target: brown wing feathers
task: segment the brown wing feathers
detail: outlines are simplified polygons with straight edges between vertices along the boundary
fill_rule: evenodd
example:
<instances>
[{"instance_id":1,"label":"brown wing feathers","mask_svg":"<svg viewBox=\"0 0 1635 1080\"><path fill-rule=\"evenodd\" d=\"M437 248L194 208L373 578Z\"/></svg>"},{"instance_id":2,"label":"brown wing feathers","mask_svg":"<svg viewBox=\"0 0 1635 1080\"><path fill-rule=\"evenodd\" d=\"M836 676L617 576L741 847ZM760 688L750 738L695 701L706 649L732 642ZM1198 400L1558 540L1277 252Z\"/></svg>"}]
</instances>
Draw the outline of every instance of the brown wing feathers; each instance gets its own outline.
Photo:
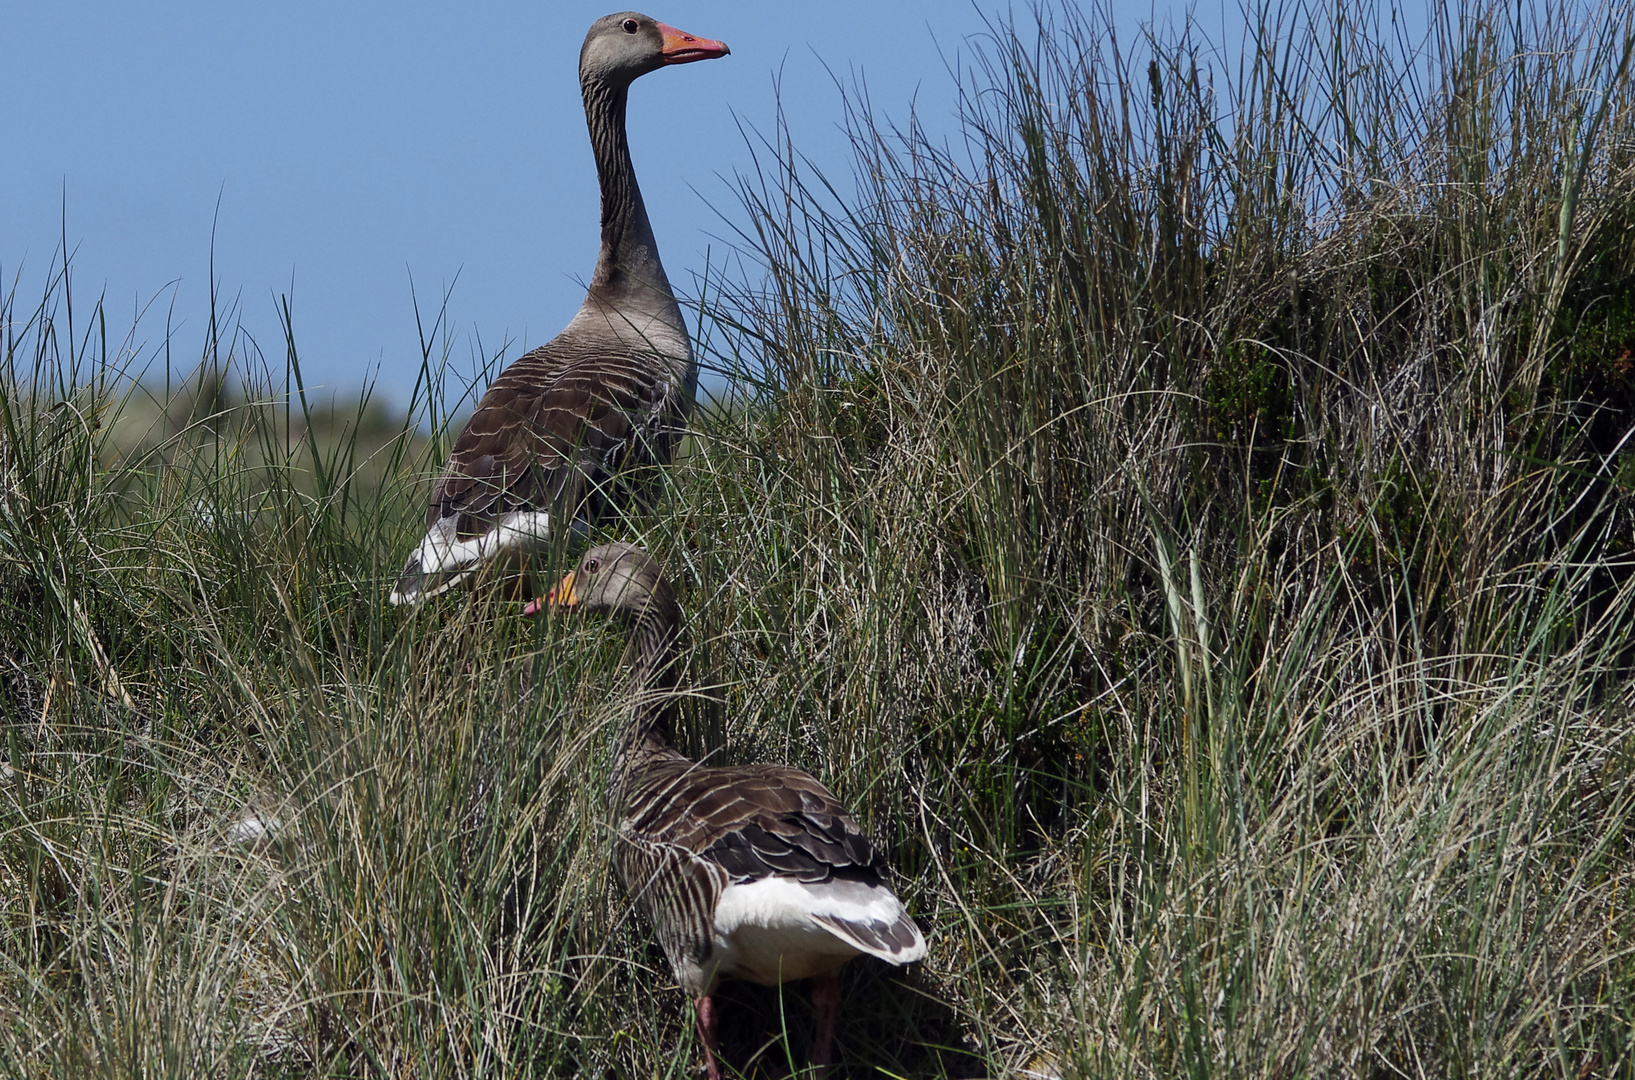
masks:
<instances>
[{"instance_id":1,"label":"brown wing feathers","mask_svg":"<svg viewBox=\"0 0 1635 1080\"><path fill-rule=\"evenodd\" d=\"M711 916L725 887L777 876L812 886L838 881L873 887L886 884L887 863L839 802L819 781L798 769L773 764L707 769L676 758L654 763L654 768L636 777L614 856L616 874L644 917L650 922L681 980L704 963L711 949ZM898 964L923 953L924 941L905 914L894 921L814 912L811 918L857 948Z\"/></svg>"},{"instance_id":2,"label":"brown wing feathers","mask_svg":"<svg viewBox=\"0 0 1635 1080\"><path fill-rule=\"evenodd\" d=\"M644 785L629 807L627 821L634 830L690 851L721 867L733 883L743 883L776 874L813 884L838 876L880 881L885 862L835 796L809 774L787 766L753 765L733 768L694 767L667 782Z\"/></svg>"},{"instance_id":3,"label":"brown wing feathers","mask_svg":"<svg viewBox=\"0 0 1635 1080\"><path fill-rule=\"evenodd\" d=\"M499 516L517 510L582 509L594 520L603 508L598 504L580 508L587 489L598 489L624 469L666 459L672 434L643 427L664 427L653 378L614 357L587 359L539 386L537 365L525 363L546 350L537 350L512 365L490 388L455 444L428 509L427 528L444 519L458 516L456 536L469 537L487 530ZM643 424L650 417L660 424Z\"/></svg>"}]
</instances>

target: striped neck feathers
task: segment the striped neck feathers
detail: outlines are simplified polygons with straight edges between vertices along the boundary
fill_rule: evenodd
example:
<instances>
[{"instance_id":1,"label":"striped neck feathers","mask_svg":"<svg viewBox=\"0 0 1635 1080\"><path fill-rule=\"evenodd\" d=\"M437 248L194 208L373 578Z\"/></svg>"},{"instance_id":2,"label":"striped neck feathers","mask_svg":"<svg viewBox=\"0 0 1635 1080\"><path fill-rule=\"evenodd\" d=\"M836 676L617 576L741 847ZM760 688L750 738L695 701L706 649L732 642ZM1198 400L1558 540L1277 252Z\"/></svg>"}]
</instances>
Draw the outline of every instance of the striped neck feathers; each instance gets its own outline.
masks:
<instances>
[{"instance_id":1,"label":"striped neck feathers","mask_svg":"<svg viewBox=\"0 0 1635 1080\"><path fill-rule=\"evenodd\" d=\"M671 738L677 683L676 645L680 629L679 609L669 585L661 580L655 584L643 608L630 616L630 630L620 667L627 672L625 692L631 712L617 743L609 792L615 807L622 805L626 775L630 768L656 755L672 755Z\"/></svg>"},{"instance_id":2,"label":"striped neck feathers","mask_svg":"<svg viewBox=\"0 0 1635 1080\"><path fill-rule=\"evenodd\" d=\"M637 182L625 131L628 83L612 81L597 75L584 75L581 80L584 105L601 191L601 247L589 292L615 299L634 293L656 294L671 307L675 306Z\"/></svg>"}]
</instances>

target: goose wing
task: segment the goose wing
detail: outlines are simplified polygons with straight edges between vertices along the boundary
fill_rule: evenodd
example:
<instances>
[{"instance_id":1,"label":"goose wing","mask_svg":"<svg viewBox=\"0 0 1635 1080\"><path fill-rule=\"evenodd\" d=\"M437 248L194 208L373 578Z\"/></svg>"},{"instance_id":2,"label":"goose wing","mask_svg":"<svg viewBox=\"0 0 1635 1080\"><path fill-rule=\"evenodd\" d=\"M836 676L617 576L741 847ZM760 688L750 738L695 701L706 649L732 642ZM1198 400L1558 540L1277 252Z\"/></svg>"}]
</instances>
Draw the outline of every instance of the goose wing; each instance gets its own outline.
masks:
<instances>
[{"instance_id":1,"label":"goose wing","mask_svg":"<svg viewBox=\"0 0 1635 1080\"><path fill-rule=\"evenodd\" d=\"M886 861L834 794L807 772L780 764L727 768L690 767L648 787L649 798L633 808L626 825L632 832L694 855L698 862L712 868L720 889L773 877L800 884L810 898L809 916L858 949L900 965L922 957L925 950L924 938L888 886Z\"/></svg>"},{"instance_id":2,"label":"goose wing","mask_svg":"<svg viewBox=\"0 0 1635 1080\"><path fill-rule=\"evenodd\" d=\"M667 462L680 424L676 397L667 380L657 377L642 357L578 349L571 340L560 338L514 361L491 385L456 441L429 503L426 535L409 558L391 598L395 604L421 600L450 589L483 564L543 545L558 517L599 520L610 502L622 503L634 478L620 475L641 464Z\"/></svg>"}]
</instances>

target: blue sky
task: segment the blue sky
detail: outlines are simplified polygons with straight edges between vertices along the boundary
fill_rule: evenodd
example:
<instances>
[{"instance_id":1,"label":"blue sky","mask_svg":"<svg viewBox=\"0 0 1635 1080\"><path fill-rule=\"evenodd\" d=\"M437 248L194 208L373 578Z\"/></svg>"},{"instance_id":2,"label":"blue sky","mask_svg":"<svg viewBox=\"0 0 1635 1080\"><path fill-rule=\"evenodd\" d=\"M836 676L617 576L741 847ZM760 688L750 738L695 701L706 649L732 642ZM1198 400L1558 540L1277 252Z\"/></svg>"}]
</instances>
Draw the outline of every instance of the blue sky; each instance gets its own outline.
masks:
<instances>
[{"instance_id":1,"label":"blue sky","mask_svg":"<svg viewBox=\"0 0 1635 1080\"><path fill-rule=\"evenodd\" d=\"M25 310L35 301L66 234L79 312L97 295L105 296L111 332L122 332L145 310L135 336L152 350L172 325L173 354L184 368L196 361L207 323L213 232L216 283L250 334L282 369L277 297L289 293L307 382L351 391L376 371L386 398L403 404L420 364L410 278L424 310L434 310L449 285L455 371L474 372L476 349L513 356L554 336L578 305L597 247L597 192L577 88L576 57L589 22L612 9L605 1L452 5L415 0L265 4L177 2L138 5L109 1L0 2L0 103L6 164L0 171L0 273ZM689 294L710 250L718 262L736 205L729 179L751 161L740 126L771 129L776 76L797 145L840 177L848 175L838 92L829 71L865 76L876 108L898 119L913 105L931 132L953 132L954 82L947 69L1000 4L942 0L833 0L817 6L719 0L667 0L647 13L691 32L728 41L731 57L652 73L631 92L629 137L670 279ZM1145 23L1179 20L1187 7L1158 1L1117 6L1121 35Z\"/></svg>"}]
</instances>

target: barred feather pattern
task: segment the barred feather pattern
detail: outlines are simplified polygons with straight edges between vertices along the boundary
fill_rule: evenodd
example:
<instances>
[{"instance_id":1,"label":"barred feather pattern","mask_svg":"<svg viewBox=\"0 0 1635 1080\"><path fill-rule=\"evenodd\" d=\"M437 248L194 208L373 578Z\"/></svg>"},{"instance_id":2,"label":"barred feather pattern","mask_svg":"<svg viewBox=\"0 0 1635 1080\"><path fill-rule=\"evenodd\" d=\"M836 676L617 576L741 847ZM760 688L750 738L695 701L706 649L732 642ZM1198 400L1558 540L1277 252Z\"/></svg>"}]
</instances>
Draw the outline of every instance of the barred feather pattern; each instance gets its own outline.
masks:
<instances>
[{"instance_id":1,"label":"barred feather pattern","mask_svg":"<svg viewBox=\"0 0 1635 1080\"><path fill-rule=\"evenodd\" d=\"M427 515L428 530L444 519L457 520L456 535L465 539L487 530L504 514L521 509L573 508L593 522L600 519L604 503L620 501L613 479L633 468L667 463L685 420L687 398L683 387L668 375L669 359L654 352L609 351L606 340L576 341L565 336L514 361L492 384L455 443L445 470L433 493Z\"/></svg>"},{"instance_id":2,"label":"barred feather pattern","mask_svg":"<svg viewBox=\"0 0 1635 1080\"><path fill-rule=\"evenodd\" d=\"M709 992L715 980L713 914L726 886L777 877L814 885L839 879L884 885L886 862L835 796L811 775L789 766L759 765L720 768L698 766L675 753L648 748L645 761L623 777L629 800L623 807L615 858L615 872L657 934L681 986L694 996ZM817 915L853 947L897 963L900 954L923 950L923 940L908 919L862 927Z\"/></svg>"}]
</instances>

